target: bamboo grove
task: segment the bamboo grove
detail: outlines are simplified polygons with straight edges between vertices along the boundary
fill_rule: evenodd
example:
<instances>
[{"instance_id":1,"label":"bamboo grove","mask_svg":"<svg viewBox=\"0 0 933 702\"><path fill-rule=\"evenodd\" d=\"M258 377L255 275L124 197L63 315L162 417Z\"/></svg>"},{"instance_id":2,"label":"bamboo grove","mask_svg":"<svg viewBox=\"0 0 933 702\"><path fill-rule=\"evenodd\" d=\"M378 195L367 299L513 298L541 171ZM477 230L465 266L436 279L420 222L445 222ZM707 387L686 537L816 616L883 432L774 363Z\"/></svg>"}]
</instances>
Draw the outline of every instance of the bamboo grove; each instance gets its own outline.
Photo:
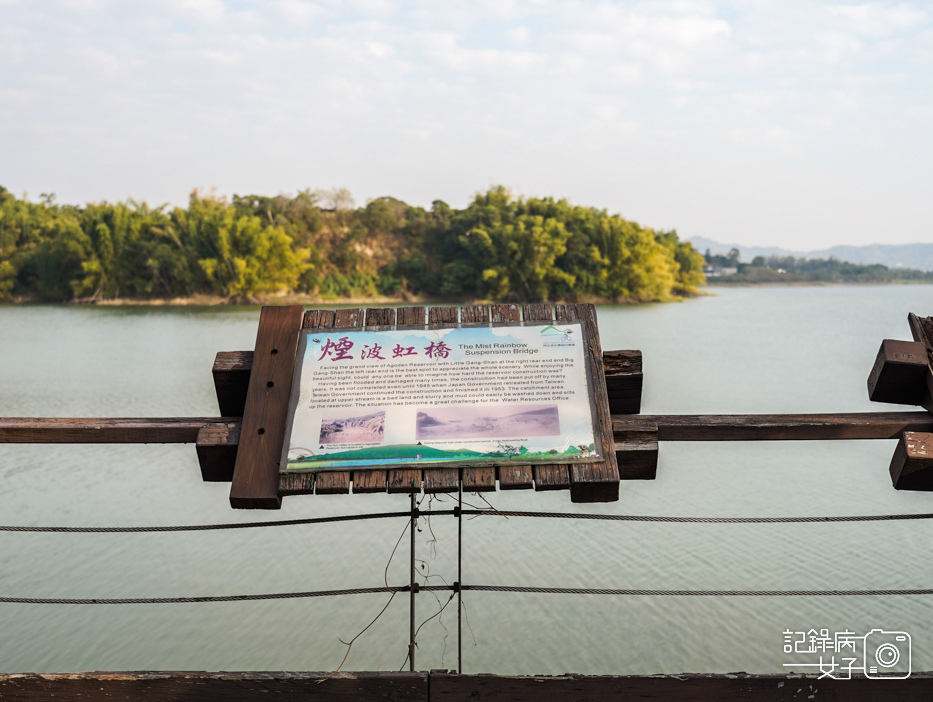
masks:
<instances>
[{"instance_id":1,"label":"bamboo grove","mask_svg":"<svg viewBox=\"0 0 933 702\"><path fill-rule=\"evenodd\" d=\"M437 200L428 211L386 196L355 209L347 191L301 191L294 197L233 196L232 200L192 193L187 208L151 207L135 201L77 206L56 204L54 196L42 196L39 202L16 197L0 186L0 300L81 300L178 298L202 293L246 302L282 292L305 294L324 300L376 297L413 299L666 301L693 294L703 282L703 257L673 232L657 232L604 211L550 198L515 198L502 186L478 194L466 209L456 210Z\"/></svg>"}]
</instances>

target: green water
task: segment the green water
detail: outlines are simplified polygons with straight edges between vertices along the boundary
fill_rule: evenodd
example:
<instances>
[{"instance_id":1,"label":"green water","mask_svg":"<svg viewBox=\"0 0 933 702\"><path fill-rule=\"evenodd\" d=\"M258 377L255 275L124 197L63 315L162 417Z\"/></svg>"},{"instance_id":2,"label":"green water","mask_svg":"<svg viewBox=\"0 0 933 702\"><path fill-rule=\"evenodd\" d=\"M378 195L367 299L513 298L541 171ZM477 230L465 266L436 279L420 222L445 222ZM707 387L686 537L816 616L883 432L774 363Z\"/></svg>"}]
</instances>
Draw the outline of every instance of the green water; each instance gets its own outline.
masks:
<instances>
[{"instance_id":1,"label":"green water","mask_svg":"<svg viewBox=\"0 0 933 702\"><path fill-rule=\"evenodd\" d=\"M742 288L678 304L599 308L603 348L642 349L645 357L644 413L832 412L897 409L869 404L864 383L882 338L909 338L906 313L933 314L933 287ZM896 589L933 587L931 521L794 524L678 524L480 517L464 522L464 582L482 584L661 589ZM696 672L784 672L783 630L902 630L912 634L913 670L933 670L933 596L855 597L647 597L482 593L465 594L464 672L634 674ZM151 597L263 593L378 586L405 519L264 529L154 534L0 533L0 597ZM259 309L76 308L60 306L0 307L0 416L204 416L216 413L210 369L216 351L253 348ZM369 623L388 598L379 594L245 603L88 606L0 604L0 669L4 672L102 670L327 670L341 663L345 641ZM497 508L681 516L814 516L933 512L933 494L894 492L886 471L894 441L853 442L662 443L657 481L622 483L620 502L606 505L571 505L568 493L502 492L486 495ZM227 506L228 485L201 483L193 446L0 445L0 523L84 526L190 524L405 510L407 495L290 496L279 513L234 512ZM354 646L344 669L398 669L405 660L408 631L407 595L402 595ZM421 523L417 549L433 584L456 579L456 522L449 516ZM452 606L420 630L417 663L421 669L456 667L456 613ZM407 583L407 534L388 572L389 583ZM418 595L419 623L439 608L433 594Z\"/></svg>"}]
</instances>

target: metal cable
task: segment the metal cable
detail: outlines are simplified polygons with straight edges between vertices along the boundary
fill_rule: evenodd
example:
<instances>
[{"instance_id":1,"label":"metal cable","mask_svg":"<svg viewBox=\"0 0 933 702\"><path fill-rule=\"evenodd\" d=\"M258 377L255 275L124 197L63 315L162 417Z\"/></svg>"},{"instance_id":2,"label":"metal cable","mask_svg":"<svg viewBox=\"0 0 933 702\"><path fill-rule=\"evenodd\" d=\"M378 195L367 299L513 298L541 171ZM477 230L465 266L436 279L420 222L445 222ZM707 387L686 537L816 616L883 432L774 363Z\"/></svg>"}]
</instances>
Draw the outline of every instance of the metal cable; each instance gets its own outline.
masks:
<instances>
[{"instance_id":1,"label":"metal cable","mask_svg":"<svg viewBox=\"0 0 933 702\"><path fill-rule=\"evenodd\" d=\"M463 515L481 515L547 518L674 523L803 523L881 521L933 519L933 513L886 515L812 517L673 517L642 515L622 515L495 510L465 509ZM287 520L199 525L125 527L80 527L0 526L0 532L108 533L177 532L272 527L402 517L410 517L410 511L378 513ZM456 510L421 511L419 515L454 515Z\"/></svg>"},{"instance_id":2,"label":"metal cable","mask_svg":"<svg viewBox=\"0 0 933 702\"><path fill-rule=\"evenodd\" d=\"M129 527L43 527L21 526L0 526L0 531L17 532L50 532L73 533L122 533L200 531L285 526L308 524L401 517L411 517L411 511L375 513L356 515L345 515L326 517L257 522L230 523L203 525L157 526ZM433 514L453 514L454 510L441 510Z\"/></svg>"},{"instance_id":3,"label":"metal cable","mask_svg":"<svg viewBox=\"0 0 933 702\"><path fill-rule=\"evenodd\" d=\"M515 510L465 509L462 514L514 517L535 517L547 519L594 519L608 521L635 522L656 522L710 524L778 524L836 522L872 522L895 521L910 519L933 519L933 513L915 514L878 514L849 517L660 517L638 514L589 514L578 512L526 512ZM410 512L383 512L368 514L350 514L333 517L313 517L305 519L287 519L265 522L242 522L235 524L196 524L176 526L116 527L63 527L0 526L0 531L25 532L49 532L79 534L84 533L101 534L182 531L212 531L224 529L254 529L262 527L293 526L300 524L323 524L329 522L348 522L370 519L385 519L397 517L412 517ZM420 511L422 516L456 514L454 509Z\"/></svg>"},{"instance_id":4,"label":"metal cable","mask_svg":"<svg viewBox=\"0 0 933 702\"><path fill-rule=\"evenodd\" d=\"M933 589L876 590L697 590L610 589L539 587L483 585L463 585L461 589L480 591L561 594L627 595L644 596L772 596L776 597L791 596L866 596L889 595L926 595L933 594Z\"/></svg>"},{"instance_id":5,"label":"metal cable","mask_svg":"<svg viewBox=\"0 0 933 702\"><path fill-rule=\"evenodd\" d=\"M712 596L727 597L731 596L754 597L767 596L774 597L797 596L892 596L925 595L933 594L933 589L863 590L673 590L639 589L577 588L493 585L462 585L461 590L496 592L552 594L614 595L619 596ZM88 605L202 603L303 598L394 592L405 592L411 589L407 584L396 588L378 587L306 592L219 596L150 598L30 598L0 597L0 603ZM420 585L416 591L455 591L455 585Z\"/></svg>"},{"instance_id":6,"label":"metal cable","mask_svg":"<svg viewBox=\"0 0 933 702\"><path fill-rule=\"evenodd\" d=\"M642 515L622 515L517 511L501 510L463 510L464 515L482 515L572 519L682 523L808 523L831 522L888 521L900 520L933 519L933 513L888 515L848 516L808 517L673 517Z\"/></svg>"},{"instance_id":7,"label":"metal cable","mask_svg":"<svg viewBox=\"0 0 933 702\"><path fill-rule=\"evenodd\" d=\"M395 588L378 587L335 590L244 595L190 597L136 598L34 598L0 597L0 603L47 604L162 604L220 602L305 598L345 595L368 594L407 591L411 588L406 585Z\"/></svg>"}]
</instances>

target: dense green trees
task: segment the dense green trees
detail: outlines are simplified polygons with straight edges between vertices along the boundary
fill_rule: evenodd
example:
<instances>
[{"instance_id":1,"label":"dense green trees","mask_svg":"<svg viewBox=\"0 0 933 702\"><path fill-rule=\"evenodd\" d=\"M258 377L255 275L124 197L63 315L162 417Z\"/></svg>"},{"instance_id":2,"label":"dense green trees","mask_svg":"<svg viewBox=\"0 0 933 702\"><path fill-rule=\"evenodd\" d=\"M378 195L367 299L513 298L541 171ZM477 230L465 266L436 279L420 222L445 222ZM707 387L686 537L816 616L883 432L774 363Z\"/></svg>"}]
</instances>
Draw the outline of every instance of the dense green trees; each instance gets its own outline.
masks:
<instances>
[{"instance_id":1,"label":"dense green trees","mask_svg":"<svg viewBox=\"0 0 933 702\"><path fill-rule=\"evenodd\" d=\"M149 208L145 203L91 204L82 207L57 204L51 195L36 203L17 198L0 186L0 299L89 300L112 298L163 298L203 293L242 300L284 291L309 294L324 299L376 296L508 300L603 299L621 301L667 300L694 293L703 282L703 257L673 232L656 232L606 212L550 198L515 198L501 186L479 194L467 208L458 211L437 200L428 211L386 196L355 209L347 191L300 192L294 197L234 196L233 201L192 193L187 208Z\"/></svg>"}]
</instances>

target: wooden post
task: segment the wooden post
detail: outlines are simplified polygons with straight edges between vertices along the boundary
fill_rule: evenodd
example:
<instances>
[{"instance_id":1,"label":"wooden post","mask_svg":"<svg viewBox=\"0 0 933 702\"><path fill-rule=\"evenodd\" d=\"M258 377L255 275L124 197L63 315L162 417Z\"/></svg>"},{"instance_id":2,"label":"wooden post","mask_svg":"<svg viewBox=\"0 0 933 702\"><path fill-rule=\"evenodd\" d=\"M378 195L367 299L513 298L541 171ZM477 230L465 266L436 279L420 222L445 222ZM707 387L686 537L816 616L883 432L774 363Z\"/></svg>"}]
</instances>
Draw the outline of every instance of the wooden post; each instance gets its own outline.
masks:
<instances>
[{"instance_id":1,"label":"wooden post","mask_svg":"<svg viewBox=\"0 0 933 702\"><path fill-rule=\"evenodd\" d=\"M925 377L924 390L924 396L920 403L927 410L933 412L933 371L929 370L933 368L933 317L921 317L911 312L908 316L908 321L914 340L923 344L927 352L928 371Z\"/></svg>"},{"instance_id":2,"label":"wooden post","mask_svg":"<svg viewBox=\"0 0 933 702\"><path fill-rule=\"evenodd\" d=\"M615 451L621 480L652 480L656 479L658 460L658 429L656 425L646 425L633 430L625 430L614 433Z\"/></svg>"},{"instance_id":3,"label":"wooden post","mask_svg":"<svg viewBox=\"0 0 933 702\"><path fill-rule=\"evenodd\" d=\"M590 464L571 464L571 502L606 502L618 500L620 475L616 457L606 383L602 365L603 358L599 336L595 306L591 304L557 306L556 317L558 321L579 321L585 326L588 345L584 352L588 356L593 372L591 391L594 395L597 423L597 434L596 439L605 458L605 462Z\"/></svg>"},{"instance_id":4,"label":"wooden post","mask_svg":"<svg viewBox=\"0 0 933 702\"><path fill-rule=\"evenodd\" d=\"M287 414L302 319L302 308L298 306L262 307L242 425L230 496L231 507L242 509L277 509L281 507L281 498L279 494L279 472L285 438Z\"/></svg>"},{"instance_id":5,"label":"wooden post","mask_svg":"<svg viewBox=\"0 0 933 702\"><path fill-rule=\"evenodd\" d=\"M867 381L870 401L910 405L918 405L923 402L926 388L925 383L929 369L926 348L922 342L910 342L886 339L882 341L875 363Z\"/></svg>"},{"instance_id":6,"label":"wooden post","mask_svg":"<svg viewBox=\"0 0 933 702\"><path fill-rule=\"evenodd\" d=\"M933 434L922 432L904 432L898 443L890 465L890 472L894 488L901 490L933 491Z\"/></svg>"},{"instance_id":7,"label":"wooden post","mask_svg":"<svg viewBox=\"0 0 933 702\"><path fill-rule=\"evenodd\" d=\"M640 414L643 382L642 361L642 351L633 350L631 351L607 351L603 353L603 364L610 410L611 414Z\"/></svg>"}]
</instances>

